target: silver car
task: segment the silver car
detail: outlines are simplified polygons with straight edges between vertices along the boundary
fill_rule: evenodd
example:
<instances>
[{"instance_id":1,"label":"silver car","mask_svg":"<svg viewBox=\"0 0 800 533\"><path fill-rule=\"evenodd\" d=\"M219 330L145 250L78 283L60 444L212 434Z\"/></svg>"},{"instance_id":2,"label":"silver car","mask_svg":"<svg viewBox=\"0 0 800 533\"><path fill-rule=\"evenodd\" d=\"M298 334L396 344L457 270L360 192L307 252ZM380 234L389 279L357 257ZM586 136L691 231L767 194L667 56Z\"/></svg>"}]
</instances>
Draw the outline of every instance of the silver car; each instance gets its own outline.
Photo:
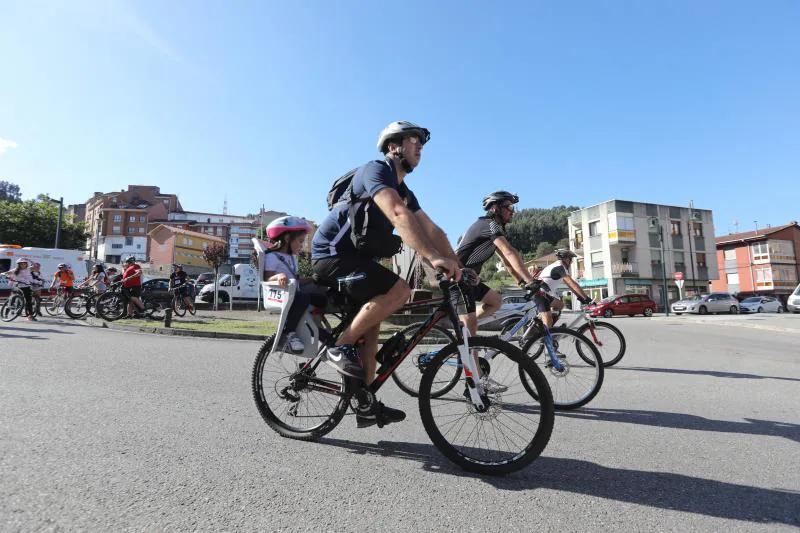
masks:
<instances>
[{"instance_id":1,"label":"silver car","mask_svg":"<svg viewBox=\"0 0 800 533\"><path fill-rule=\"evenodd\" d=\"M780 301L774 297L764 296L755 296L744 299L740 304L740 311L743 313L752 313L773 312L782 313L784 310Z\"/></svg>"},{"instance_id":2,"label":"silver car","mask_svg":"<svg viewBox=\"0 0 800 533\"><path fill-rule=\"evenodd\" d=\"M712 293L707 295L699 296L674 302L671 306L672 312L677 315L685 313L703 314L714 313L728 313L737 314L739 311L739 303L733 296L727 293Z\"/></svg>"},{"instance_id":3,"label":"silver car","mask_svg":"<svg viewBox=\"0 0 800 533\"><path fill-rule=\"evenodd\" d=\"M792 294L788 297L787 302L787 310L796 313L800 312L800 286L799 284Z\"/></svg>"}]
</instances>

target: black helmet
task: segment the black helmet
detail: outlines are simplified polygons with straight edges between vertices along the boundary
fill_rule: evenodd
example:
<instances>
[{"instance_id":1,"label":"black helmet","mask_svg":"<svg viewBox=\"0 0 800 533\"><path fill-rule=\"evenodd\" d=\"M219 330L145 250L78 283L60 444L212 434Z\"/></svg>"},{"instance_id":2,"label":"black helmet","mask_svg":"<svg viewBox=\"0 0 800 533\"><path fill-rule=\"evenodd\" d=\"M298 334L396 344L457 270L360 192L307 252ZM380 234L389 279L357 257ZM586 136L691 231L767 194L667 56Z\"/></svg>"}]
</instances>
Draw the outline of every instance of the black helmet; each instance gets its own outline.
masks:
<instances>
[{"instance_id":1,"label":"black helmet","mask_svg":"<svg viewBox=\"0 0 800 533\"><path fill-rule=\"evenodd\" d=\"M508 202L512 204L515 204L519 202L519 197L515 194L505 191L495 191L486 196L483 200L483 206L484 210L488 211L493 204L500 202Z\"/></svg>"},{"instance_id":2,"label":"black helmet","mask_svg":"<svg viewBox=\"0 0 800 533\"><path fill-rule=\"evenodd\" d=\"M430 133L428 129L422 127L407 121L396 121L391 123L381 131L377 144L378 150L386 155L388 148L388 142L400 139L410 135L415 135L419 136L422 145L426 144L430 138Z\"/></svg>"},{"instance_id":3,"label":"black helmet","mask_svg":"<svg viewBox=\"0 0 800 533\"><path fill-rule=\"evenodd\" d=\"M576 254L569 249L560 249L555 252L555 255L559 260L570 259L578 256Z\"/></svg>"},{"instance_id":4,"label":"black helmet","mask_svg":"<svg viewBox=\"0 0 800 533\"><path fill-rule=\"evenodd\" d=\"M183 269L182 264L174 264L172 265L173 269Z\"/></svg>"}]
</instances>

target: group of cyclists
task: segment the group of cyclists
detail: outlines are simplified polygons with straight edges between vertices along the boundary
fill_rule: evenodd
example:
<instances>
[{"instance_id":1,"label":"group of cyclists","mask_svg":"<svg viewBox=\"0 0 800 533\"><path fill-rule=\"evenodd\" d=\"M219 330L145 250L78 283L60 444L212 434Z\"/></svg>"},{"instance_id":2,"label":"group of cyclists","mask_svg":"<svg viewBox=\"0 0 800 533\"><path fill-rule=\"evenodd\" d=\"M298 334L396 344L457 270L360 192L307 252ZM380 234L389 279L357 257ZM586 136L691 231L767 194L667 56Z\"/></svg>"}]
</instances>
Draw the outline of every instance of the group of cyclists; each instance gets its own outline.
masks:
<instances>
[{"instance_id":1,"label":"group of cyclists","mask_svg":"<svg viewBox=\"0 0 800 533\"><path fill-rule=\"evenodd\" d=\"M536 296L541 320L552 327L551 309L558 311L564 306L557 297L558 290L570 289L583 305L592 301L568 273L571 262L576 255L570 250L557 250L555 262L543 269L526 268L521 254L509 242L505 228L512 221L519 196L503 190L490 193L482 201L483 213L466 231L454 250L445 233L428 215L407 183L407 178L420 164L424 147L430 139L430 130L407 121L395 121L380 132L376 146L384 158L368 162L354 171L344 193L334 201L329 213L313 236L311 258L315 280L301 280L285 331L290 332L281 340L290 352L303 352L303 343L293 332L308 305L324 306L325 286L338 286L351 300L360 304L360 310L334 346L326 349L325 361L341 374L371 383L375 376L380 324L409 300L412 288L395 273L381 264L379 260L396 254L401 243L413 249L430 266L459 282L466 299L466 313L459 318L472 334L476 334L478 319L496 312L501 306L501 296L479 279L483 265L496 254L523 288L541 287ZM297 256L311 227L304 219L287 215L272 222L265 228L271 247L264 260L262 279L284 285L297 277ZM124 260L125 268L121 275L98 264L84 283L97 291L105 291L111 282L120 282L128 300L127 316L135 317L145 309L141 297L142 270L132 255ZM386 424L403 420L406 413L371 400L357 407L357 427ZM4 274L22 285L29 320L35 320L31 307L37 280L38 265L19 259L15 269ZM174 265L169 287L179 292L187 306L193 305L187 291L187 276L180 265ZM72 292L75 276L66 264L61 264L51 281ZM503 391L503 386L487 376L479 376L487 390Z\"/></svg>"},{"instance_id":2,"label":"group of cyclists","mask_svg":"<svg viewBox=\"0 0 800 533\"><path fill-rule=\"evenodd\" d=\"M515 279L525 288L541 287L537 300L542 319L548 326L552 325L550 309L559 310L564 306L557 297L558 290L571 289L581 303L588 305L592 301L568 273L571 262L576 255L569 250L556 251L557 261L543 269L526 269L521 253L508 242L506 227L513 217L518 196L506 191L492 192L482 200L483 214L468 229L454 251L445 233L425 212L407 182L408 177L420 163L424 146L431 139L428 129L406 121L396 121L381 130L376 146L385 158L366 163L355 170L345 192L338 198L312 238L311 258L315 282L323 286L336 286L352 300L360 304L360 310L334 346L326 349L325 360L341 374L362 380L367 386L375 377L380 323L400 309L410 299L411 289L408 284L379 261L396 253L398 240L415 250L427 264L459 282L467 302L466 314L459 317L472 334L476 334L478 318L496 313L502 303L500 295L480 280L481 268L496 253ZM274 261L265 261L263 280L284 282L296 278L296 263L291 263L310 227L303 219L289 216L278 219L267 227L268 237L276 239L281 251ZM358 428L403 421L405 413L376 401L359 402L356 414ZM301 286L301 297L289 312L297 318L319 292L307 279ZM303 346L292 332L281 340L289 351L300 352ZM502 391L505 387L487 376L480 376L487 391Z\"/></svg>"},{"instance_id":3,"label":"group of cyclists","mask_svg":"<svg viewBox=\"0 0 800 533\"><path fill-rule=\"evenodd\" d=\"M96 294L103 294L114 284L121 284L123 293L128 302L127 313L123 318L138 318L144 316L145 307L141 299L142 271L134 256L129 256L124 261L124 269L121 275L116 267L111 266L107 268L102 264L95 264L86 279L76 286L76 276L70 265L63 263L59 264L50 282L49 290L57 289L63 290L68 299L76 290L87 288ZM27 320L36 322L42 297L41 292L46 282L42 276L40 263L32 262L25 258L18 258L15 264L15 268L0 275L10 280L23 294ZM192 310L193 306L188 277L181 264L174 264L169 280L169 289L182 299L186 308Z\"/></svg>"}]
</instances>

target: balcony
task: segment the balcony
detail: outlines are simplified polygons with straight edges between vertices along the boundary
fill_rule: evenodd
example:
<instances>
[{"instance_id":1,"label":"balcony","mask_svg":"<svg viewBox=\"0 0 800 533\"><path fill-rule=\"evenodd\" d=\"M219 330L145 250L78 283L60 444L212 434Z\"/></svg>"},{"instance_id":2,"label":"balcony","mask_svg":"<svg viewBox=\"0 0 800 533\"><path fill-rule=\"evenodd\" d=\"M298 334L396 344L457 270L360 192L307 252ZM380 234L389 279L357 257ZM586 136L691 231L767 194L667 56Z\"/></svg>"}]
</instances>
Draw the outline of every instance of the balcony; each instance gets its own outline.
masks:
<instances>
[{"instance_id":1,"label":"balcony","mask_svg":"<svg viewBox=\"0 0 800 533\"><path fill-rule=\"evenodd\" d=\"M609 244L622 243L630 243L636 241L636 234L635 230L617 230L613 231L608 231Z\"/></svg>"},{"instance_id":2,"label":"balcony","mask_svg":"<svg viewBox=\"0 0 800 533\"><path fill-rule=\"evenodd\" d=\"M637 263L626 262L628 263L612 263L612 275L615 277L638 277L639 273Z\"/></svg>"}]
</instances>

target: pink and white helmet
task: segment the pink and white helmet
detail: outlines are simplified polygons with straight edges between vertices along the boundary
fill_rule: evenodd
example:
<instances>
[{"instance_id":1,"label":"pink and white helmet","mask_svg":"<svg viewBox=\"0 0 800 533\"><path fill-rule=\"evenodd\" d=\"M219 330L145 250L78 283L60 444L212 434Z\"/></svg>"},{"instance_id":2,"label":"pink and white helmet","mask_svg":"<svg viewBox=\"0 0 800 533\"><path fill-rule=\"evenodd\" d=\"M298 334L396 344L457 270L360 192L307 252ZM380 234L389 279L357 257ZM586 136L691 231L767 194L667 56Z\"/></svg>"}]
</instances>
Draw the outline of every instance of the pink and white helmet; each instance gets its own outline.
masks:
<instances>
[{"instance_id":1,"label":"pink and white helmet","mask_svg":"<svg viewBox=\"0 0 800 533\"><path fill-rule=\"evenodd\" d=\"M305 219L292 216L286 216L284 217L280 217L274 220L267 225L266 230L267 237L271 240L276 240L286 233L299 232L308 233L312 227Z\"/></svg>"}]
</instances>

